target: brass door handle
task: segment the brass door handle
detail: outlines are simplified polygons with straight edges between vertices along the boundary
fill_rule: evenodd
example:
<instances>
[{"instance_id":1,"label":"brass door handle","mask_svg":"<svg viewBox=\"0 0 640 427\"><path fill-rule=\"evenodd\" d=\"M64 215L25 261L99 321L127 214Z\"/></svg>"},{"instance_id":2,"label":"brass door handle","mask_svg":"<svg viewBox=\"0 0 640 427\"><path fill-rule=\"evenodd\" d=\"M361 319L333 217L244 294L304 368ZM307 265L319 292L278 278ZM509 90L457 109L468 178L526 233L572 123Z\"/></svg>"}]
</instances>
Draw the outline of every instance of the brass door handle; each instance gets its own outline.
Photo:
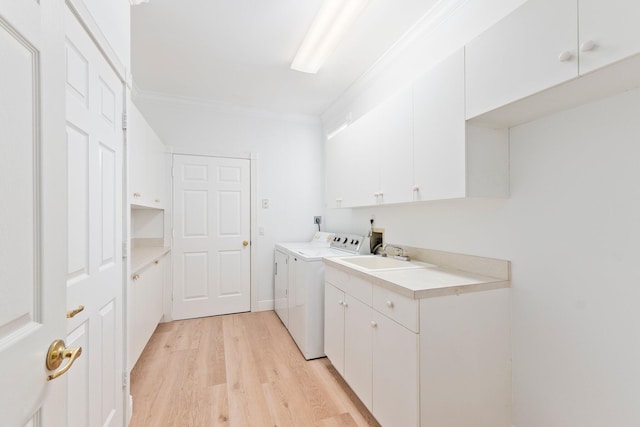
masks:
<instances>
[{"instance_id":1,"label":"brass door handle","mask_svg":"<svg viewBox=\"0 0 640 427\"><path fill-rule=\"evenodd\" d=\"M68 318L72 318L79 313L83 311L85 307L83 305L79 305L76 309L69 311L66 312L66 317Z\"/></svg>"},{"instance_id":2,"label":"brass door handle","mask_svg":"<svg viewBox=\"0 0 640 427\"><path fill-rule=\"evenodd\" d=\"M250 241L244 240L242 243L244 247L248 246L249 242Z\"/></svg>"},{"instance_id":3,"label":"brass door handle","mask_svg":"<svg viewBox=\"0 0 640 427\"><path fill-rule=\"evenodd\" d=\"M56 370L62 363L63 359L70 359L61 369L47 376L47 381L55 379L66 373L75 361L82 353L82 347L70 348L66 348L66 343L62 340L58 339L53 341L48 350L46 360L46 366L48 370Z\"/></svg>"}]
</instances>

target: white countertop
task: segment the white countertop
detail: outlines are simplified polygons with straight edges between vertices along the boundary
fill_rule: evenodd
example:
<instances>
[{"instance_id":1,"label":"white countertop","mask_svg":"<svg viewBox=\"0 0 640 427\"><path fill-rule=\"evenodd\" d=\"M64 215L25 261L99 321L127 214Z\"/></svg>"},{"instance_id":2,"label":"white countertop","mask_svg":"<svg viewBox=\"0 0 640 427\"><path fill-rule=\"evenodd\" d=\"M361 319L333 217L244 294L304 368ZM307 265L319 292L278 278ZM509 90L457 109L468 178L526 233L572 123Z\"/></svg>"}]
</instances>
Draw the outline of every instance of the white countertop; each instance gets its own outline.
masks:
<instances>
[{"instance_id":1,"label":"white countertop","mask_svg":"<svg viewBox=\"0 0 640 427\"><path fill-rule=\"evenodd\" d=\"M418 262L411 262L412 266L407 269L369 270L347 262L338 257L323 259L325 265L348 272L378 285L411 298L418 299L449 295L457 295L463 293L483 291L501 288L510 287L510 280L480 275L474 273ZM422 268L414 268L417 264Z\"/></svg>"},{"instance_id":2,"label":"white countertop","mask_svg":"<svg viewBox=\"0 0 640 427\"><path fill-rule=\"evenodd\" d=\"M137 273L144 268L170 251L170 247L158 246L144 246L140 247L131 248L131 271L133 274Z\"/></svg>"}]
</instances>

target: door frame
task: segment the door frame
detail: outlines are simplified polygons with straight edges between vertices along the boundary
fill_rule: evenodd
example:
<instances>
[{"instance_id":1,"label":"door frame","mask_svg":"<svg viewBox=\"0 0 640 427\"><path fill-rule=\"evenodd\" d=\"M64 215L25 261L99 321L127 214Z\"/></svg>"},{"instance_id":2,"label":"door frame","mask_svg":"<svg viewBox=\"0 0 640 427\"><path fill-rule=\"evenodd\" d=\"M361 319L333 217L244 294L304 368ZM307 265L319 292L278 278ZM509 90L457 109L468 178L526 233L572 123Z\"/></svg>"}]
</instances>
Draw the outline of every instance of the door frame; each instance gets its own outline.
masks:
<instances>
[{"instance_id":1,"label":"door frame","mask_svg":"<svg viewBox=\"0 0 640 427\"><path fill-rule=\"evenodd\" d=\"M233 153L222 153L216 150L194 149L173 147L167 146L167 152L171 159L171 165L169 169L170 195L169 220L165 222L169 225L169 237L173 249L173 234L171 231L173 227L173 155L187 155L209 157L228 158L249 160L250 164L250 267L250 308L251 312L261 311L258 301L257 260L257 255L259 247L258 239L257 210L258 212L257 186L258 154L253 152ZM172 310L172 301L166 298L164 309L164 321L173 321ZM173 295L173 280L170 280L165 291L165 295Z\"/></svg>"}]
</instances>

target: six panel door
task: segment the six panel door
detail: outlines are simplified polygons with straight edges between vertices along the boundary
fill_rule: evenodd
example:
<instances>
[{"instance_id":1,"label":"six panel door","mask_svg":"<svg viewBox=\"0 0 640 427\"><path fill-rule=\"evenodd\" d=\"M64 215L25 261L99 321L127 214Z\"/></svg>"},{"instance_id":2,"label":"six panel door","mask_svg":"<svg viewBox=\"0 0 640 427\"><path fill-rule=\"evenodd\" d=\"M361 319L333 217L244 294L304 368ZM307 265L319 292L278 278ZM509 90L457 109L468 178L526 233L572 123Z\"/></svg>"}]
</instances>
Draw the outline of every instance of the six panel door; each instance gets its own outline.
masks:
<instances>
[{"instance_id":1,"label":"six panel door","mask_svg":"<svg viewBox=\"0 0 640 427\"><path fill-rule=\"evenodd\" d=\"M173 286L174 290L173 319L183 319L250 311L250 161L246 159L223 158L200 156L174 155L173 160L173 272Z\"/></svg>"},{"instance_id":2,"label":"six panel door","mask_svg":"<svg viewBox=\"0 0 640 427\"><path fill-rule=\"evenodd\" d=\"M67 296L67 310L71 311L83 305L84 310L67 320L67 346L82 346L83 354L74 370L69 373L69 388L68 427L103 426L120 426L124 425L122 376L124 371L123 327L122 188L122 161L123 141L122 118L124 86L82 25L69 9L65 7L66 95L68 177Z\"/></svg>"}]
</instances>

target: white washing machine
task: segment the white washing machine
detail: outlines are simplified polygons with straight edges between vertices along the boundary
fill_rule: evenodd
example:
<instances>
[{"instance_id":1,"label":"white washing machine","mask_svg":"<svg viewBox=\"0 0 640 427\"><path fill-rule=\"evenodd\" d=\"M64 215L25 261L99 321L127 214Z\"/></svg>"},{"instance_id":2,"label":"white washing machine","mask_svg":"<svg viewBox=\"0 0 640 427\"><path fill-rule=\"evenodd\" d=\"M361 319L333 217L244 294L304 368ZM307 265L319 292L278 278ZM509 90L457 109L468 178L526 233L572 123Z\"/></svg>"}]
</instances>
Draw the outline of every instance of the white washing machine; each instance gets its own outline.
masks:
<instances>
[{"instance_id":1,"label":"white washing machine","mask_svg":"<svg viewBox=\"0 0 640 427\"><path fill-rule=\"evenodd\" d=\"M325 356L324 351L324 265L321 258L363 254L369 251L369 246L364 237L359 235L343 234L336 234L331 240L330 247L321 247L309 245L281 244L276 246L276 265L275 286L276 312L287 328L306 360Z\"/></svg>"},{"instance_id":2,"label":"white washing machine","mask_svg":"<svg viewBox=\"0 0 640 427\"><path fill-rule=\"evenodd\" d=\"M289 277L288 270L289 257L293 250L300 248L314 249L329 248L335 237L335 233L320 232L316 232L310 241L299 242L279 243L275 245L274 285L274 308L276 313L288 329L288 314L289 310L288 295L288 287Z\"/></svg>"}]
</instances>

